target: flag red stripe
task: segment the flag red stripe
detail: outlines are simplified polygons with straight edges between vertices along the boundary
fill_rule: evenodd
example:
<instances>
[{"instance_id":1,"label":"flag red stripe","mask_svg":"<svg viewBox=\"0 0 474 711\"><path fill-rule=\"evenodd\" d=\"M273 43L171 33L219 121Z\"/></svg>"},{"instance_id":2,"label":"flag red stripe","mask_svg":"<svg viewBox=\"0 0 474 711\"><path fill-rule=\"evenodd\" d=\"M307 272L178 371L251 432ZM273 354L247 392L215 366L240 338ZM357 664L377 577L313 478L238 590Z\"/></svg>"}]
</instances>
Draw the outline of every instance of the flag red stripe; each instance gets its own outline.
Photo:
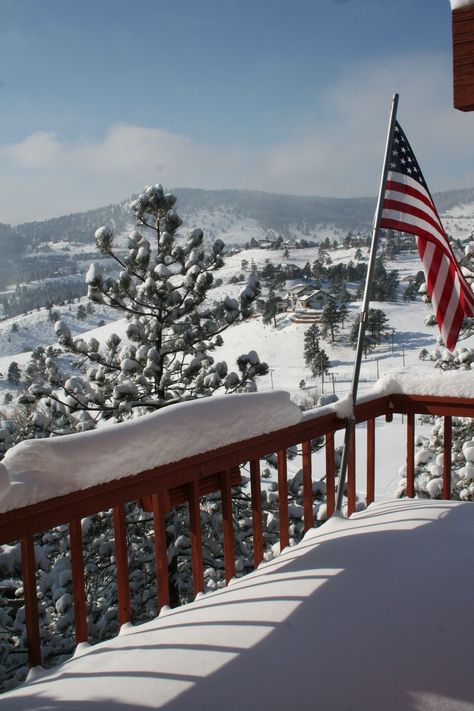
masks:
<instances>
[{"instance_id":1,"label":"flag red stripe","mask_svg":"<svg viewBox=\"0 0 474 711\"><path fill-rule=\"evenodd\" d=\"M460 307L456 311L455 316L451 324L448 337L446 339L446 345L449 350L453 351L456 345L464 317L464 313Z\"/></svg>"},{"instance_id":2,"label":"flag red stripe","mask_svg":"<svg viewBox=\"0 0 474 711\"><path fill-rule=\"evenodd\" d=\"M387 180L386 189L406 194L424 203L433 210L433 204L429 197L420 191L410 186L405 183L399 182L392 180Z\"/></svg>"},{"instance_id":3,"label":"flag red stripe","mask_svg":"<svg viewBox=\"0 0 474 711\"><path fill-rule=\"evenodd\" d=\"M428 223L438 233L445 239L446 239L443 231L438 222L435 221L429 214L418 208L407 203L390 199L385 199L383 205L384 209L389 209L400 212L401 214L414 216Z\"/></svg>"}]
</instances>

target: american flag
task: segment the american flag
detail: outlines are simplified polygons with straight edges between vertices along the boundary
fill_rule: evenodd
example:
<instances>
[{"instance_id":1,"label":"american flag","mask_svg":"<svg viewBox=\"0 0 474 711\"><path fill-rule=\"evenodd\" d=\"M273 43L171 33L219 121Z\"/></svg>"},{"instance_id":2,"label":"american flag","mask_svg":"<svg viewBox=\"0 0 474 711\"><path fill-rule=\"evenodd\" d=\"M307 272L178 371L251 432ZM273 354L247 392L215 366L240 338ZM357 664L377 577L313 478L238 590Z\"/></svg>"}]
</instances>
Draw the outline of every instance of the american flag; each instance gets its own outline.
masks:
<instances>
[{"instance_id":1,"label":"american flag","mask_svg":"<svg viewBox=\"0 0 474 711\"><path fill-rule=\"evenodd\" d=\"M400 125L396 121L383 204L381 227L415 235L426 279L427 289L431 299L441 334L448 349L452 351L455 347L464 316L474 317L474 294L463 274L454 254L417 161Z\"/></svg>"}]
</instances>

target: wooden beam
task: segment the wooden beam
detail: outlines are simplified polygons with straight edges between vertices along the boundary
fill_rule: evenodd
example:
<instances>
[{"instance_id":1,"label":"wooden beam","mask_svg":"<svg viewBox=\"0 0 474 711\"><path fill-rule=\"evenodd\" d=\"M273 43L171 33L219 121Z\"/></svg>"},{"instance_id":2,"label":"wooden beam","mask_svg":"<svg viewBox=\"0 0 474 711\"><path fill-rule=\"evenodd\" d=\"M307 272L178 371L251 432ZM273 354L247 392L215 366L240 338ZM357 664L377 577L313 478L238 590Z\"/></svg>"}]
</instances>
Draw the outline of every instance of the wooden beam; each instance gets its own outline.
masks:
<instances>
[{"instance_id":1,"label":"wooden beam","mask_svg":"<svg viewBox=\"0 0 474 711\"><path fill-rule=\"evenodd\" d=\"M453 69L453 102L455 108L464 111L474 111L474 7L468 7L452 11Z\"/></svg>"}]
</instances>

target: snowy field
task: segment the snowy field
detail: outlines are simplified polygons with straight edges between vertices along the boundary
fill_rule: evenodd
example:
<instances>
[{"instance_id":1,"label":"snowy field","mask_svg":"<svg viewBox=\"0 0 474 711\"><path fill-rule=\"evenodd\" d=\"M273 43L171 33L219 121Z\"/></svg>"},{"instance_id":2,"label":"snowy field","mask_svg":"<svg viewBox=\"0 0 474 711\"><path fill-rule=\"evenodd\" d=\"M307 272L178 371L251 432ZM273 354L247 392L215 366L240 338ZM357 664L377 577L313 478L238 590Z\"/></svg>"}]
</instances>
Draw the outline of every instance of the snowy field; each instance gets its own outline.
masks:
<instances>
[{"instance_id":1,"label":"snowy field","mask_svg":"<svg viewBox=\"0 0 474 711\"><path fill-rule=\"evenodd\" d=\"M90 647L81 644L72 659L52 671L32 670L27 684L2 696L3 706L10 711L43 711L47 709L136 711L146 709L228 711L272 709L302 709L392 711L473 711L474 681L471 664L474 617L471 613L474 578L472 543L474 527L471 504L420 500L400 500L374 505L349 520L338 518L307 534L302 543L223 590L202 596L187 606L162 613L160 617L139 627L125 626L120 637Z\"/></svg>"}]
</instances>

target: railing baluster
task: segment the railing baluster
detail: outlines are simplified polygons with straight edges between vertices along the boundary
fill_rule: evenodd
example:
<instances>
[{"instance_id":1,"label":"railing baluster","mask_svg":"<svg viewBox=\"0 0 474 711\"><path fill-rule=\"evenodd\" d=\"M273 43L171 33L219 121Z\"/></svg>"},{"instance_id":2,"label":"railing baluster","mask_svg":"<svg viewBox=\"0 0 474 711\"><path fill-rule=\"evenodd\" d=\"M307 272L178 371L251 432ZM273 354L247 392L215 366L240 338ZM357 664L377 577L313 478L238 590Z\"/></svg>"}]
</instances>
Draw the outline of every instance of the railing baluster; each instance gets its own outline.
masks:
<instances>
[{"instance_id":1,"label":"railing baluster","mask_svg":"<svg viewBox=\"0 0 474 711\"><path fill-rule=\"evenodd\" d=\"M283 551L283 549L289 545L289 525L288 502L287 471L286 449L277 451L278 477L279 509L280 541L280 550Z\"/></svg>"},{"instance_id":2,"label":"railing baluster","mask_svg":"<svg viewBox=\"0 0 474 711\"><path fill-rule=\"evenodd\" d=\"M235 562L234 541L233 528L232 505L230 477L230 471L226 470L221 473L221 492L222 516L224 539L224 553L225 575L226 583L229 583L231 579L235 576Z\"/></svg>"},{"instance_id":3,"label":"railing baluster","mask_svg":"<svg viewBox=\"0 0 474 711\"><path fill-rule=\"evenodd\" d=\"M351 434L348 457L347 484L347 494L348 500L347 504L348 510L348 517L354 513L356 506L356 446L355 435L356 431L354 426Z\"/></svg>"},{"instance_id":4,"label":"railing baluster","mask_svg":"<svg viewBox=\"0 0 474 711\"><path fill-rule=\"evenodd\" d=\"M367 506L373 502L375 497L375 419L372 418L367 421L367 459L366 502Z\"/></svg>"},{"instance_id":5,"label":"railing baluster","mask_svg":"<svg viewBox=\"0 0 474 711\"><path fill-rule=\"evenodd\" d=\"M27 633L28 657L28 663L30 667L35 667L41 665L41 651L38 612L36 584L36 568L33 536L28 536L21 539L22 572L25 606L25 621Z\"/></svg>"},{"instance_id":6,"label":"railing baluster","mask_svg":"<svg viewBox=\"0 0 474 711\"><path fill-rule=\"evenodd\" d=\"M75 638L76 644L88 641L88 636L84 572L83 541L81 519L77 518L69 522L70 540L71 564L74 611Z\"/></svg>"},{"instance_id":7,"label":"railing baluster","mask_svg":"<svg viewBox=\"0 0 474 711\"><path fill-rule=\"evenodd\" d=\"M326 474L326 491L327 513L328 518L334 513L335 507L335 462L334 458L335 454L334 439L334 433L332 432L325 435Z\"/></svg>"},{"instance_id":8,"label":"railing baluster","mask_svg":"<svg viewBox=\"0 0 474 711\"><path fill-rule=\"evenodd\" d=\"M407 497L414 498L414 470L415 448L415 437L414 414L410 413L407 416L407 462L406 466L407 470L407 484L406 493Z\"/></svg>"},{"instance_id":9,"label":"railing baluster","mask_svg":"<svg viewBox=\"0 0 474 711\"><path fill-rule=\"evenodd\" d=\"M115 553L117 582L118 610L119 624L121 625L130 621L131 615L128 557L128 550L126 534L126 519L124 505L113 507L114 537L115 535Z\"/></svg>"},{"instance_id":10,"label":"railing baluster","mask_svg":"<svg viewBox=\"0 0 474 711\"><path fill-rule=\"evenodd\" d=\"M260 461L258 459L250 461L251 491L252 513L253 539L254 552L253 557L254 568L257 568L263 559L263 533L262 510L261 488L260 469Z\"/></svg>"},{"instance_id":11,"label":"railing baluster","mask_svg":"<svg viewBox=\"0 0 474 711\"><path fill-rule=\"evenodd\" d=\"M444 446L443 469L443 499L449 500L451 497L451 458L452 454L451 450L452 446L452 416L444 416Z\"/></svg>"},{"instance_id":12,"label":"railing baluster","mask_svg":"<svg viewBox=\"0 0 474 711\"><path fill-rule=\"evenodd\" d=\"M191 542L192 566L193 588L194 597L204 590L203 560L202 551L201 517L200 512L200 507L199 484L198 480L195 480L188 485L189 497L190 538Z\"/></svg>"},{"instance_id":13,"label":"railing baluster","mask_svg":"<svg viewBox=\"0 0 474 711\"><path fill-rule=\"evenodd\" d=\"M157 577L158 607L158 611L165 605L169 605L170 601L169 586L167 545L166 534L165 512L166 510L163 491L152 495L152 502L155 542L155 554Z\"/></svg>"},{"instance_id":14,"label":"railing baluster","mask_svg":"<svg viewBox=\"0 0 474 711\"><path fill-rule=\"evenodd\" d=\"M313 503L312 480L312 463L311 458L312 452L311 441L306 441L302 443L302 460L303 482L304 521L304 530L305 532L314 526Z\"/></svg>"}]
</instances>

